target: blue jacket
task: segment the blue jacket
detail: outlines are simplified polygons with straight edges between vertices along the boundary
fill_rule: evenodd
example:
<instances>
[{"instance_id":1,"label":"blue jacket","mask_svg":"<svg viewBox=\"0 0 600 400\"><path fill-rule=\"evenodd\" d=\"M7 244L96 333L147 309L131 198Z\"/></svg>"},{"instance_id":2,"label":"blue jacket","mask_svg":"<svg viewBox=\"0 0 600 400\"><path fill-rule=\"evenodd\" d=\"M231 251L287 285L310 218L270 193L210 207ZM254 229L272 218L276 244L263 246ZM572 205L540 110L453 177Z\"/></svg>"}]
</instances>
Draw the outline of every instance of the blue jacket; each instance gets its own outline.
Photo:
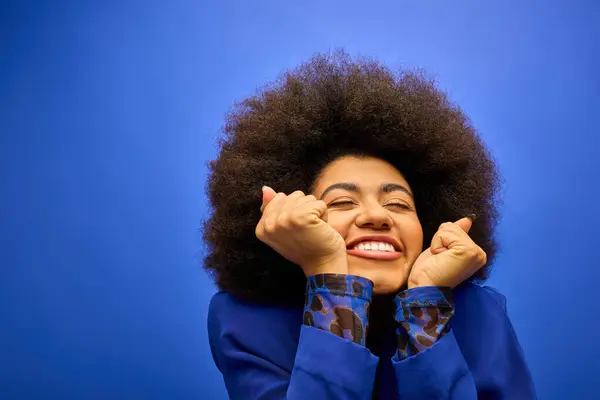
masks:
<instances>
[{"instance_id":1,"label":"blue jacket","mask_svg":"<svg viewBox=\"0 0 600 400\"><path fill-rule=\"evenodd\" d=\"M209 309L208 326L210 346L215 363L223 375L230 398L234 400L287 400L396 399L402 400L423 399L494 399L527 400L536 398L530 374L524 359L523 353L507 315L505 297L493 289L466 283L453 291L453 315L442 335L420 351L413 345L414 353L403 358L398 351L401 340L393 334L386 341L384 336L376 352L345 334L335 334L307 320L308 297L304 307L288 307L257 305L244 302L225 292L219 292L212 298Z\"/></svg>"}]
</instances>

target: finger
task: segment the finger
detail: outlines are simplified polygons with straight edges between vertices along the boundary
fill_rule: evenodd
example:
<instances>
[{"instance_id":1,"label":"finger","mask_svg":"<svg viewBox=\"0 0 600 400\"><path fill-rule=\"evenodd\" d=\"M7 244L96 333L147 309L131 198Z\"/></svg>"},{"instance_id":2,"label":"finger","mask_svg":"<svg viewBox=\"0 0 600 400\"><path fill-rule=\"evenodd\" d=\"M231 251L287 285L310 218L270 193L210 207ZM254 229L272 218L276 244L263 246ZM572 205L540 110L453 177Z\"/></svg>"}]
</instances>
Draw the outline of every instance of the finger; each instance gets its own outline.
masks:
<instances>
[{"instance_id":1,"label":"finger","mask_svg":"<svg viewBox=\"0 0 600 400\"><path fill-rule=\"evenodd\" d=\"M260 240L265 241L266 237L276 229L276 223L279 211L286 197L284 193L270 193L274 191L269 187L263 187L263 202L264 204L261 208L262 215L255 229L255 234Z\"/></svg>"},{"instance_id":2,"label":"finger","mask_svg":"<svg viewBox=\"0 0 600 400\"><path fill-rule=\"evenodd\" d=\"M310 194L301 197L297 199L290 212L294 213L297 216L307 215L310 218L312 218L310 214L318 215L320 217L327 212L327 205L324 201L318 200L314 195ZM318 211L316 214L313 209L315 206Z\"/></svg>"},{"instance_id":3,"label":"finger","mask_svg":"<svg viewBox=\"0 0 600 400\"><path fill-rule=\"evenodd\" d=\"M304 200L306 196L302 191L295 191L287 196L284 203L278 210L278 222L286 226L290 223L299 223L303 216L296 211L298 205L306 201Z\"/></svg>"},{"instance_id":4,"label":"finger","mask_svg":"<svg viewBox=\"0 0 600 400\"><path fill-rule=\"evenodd\" d=\"M473 220L471 216L469 216L461 219L455 222L454 224L458 225L464 232L468 233L470 230L473 224Z\"/></svg>"},{"instance_id":5,"label":"finger","mask_svg":"<svg viewBox=\"0 0 600 400\"><path fill-rule=\"evenodd\" d=\"M311 213L316 217L319 219L324 220L322 221L327 222L328 213L327 212L327 205L324 201L320 200L315 200L308 203L306 204L311 207Z\"/></svg>"},{"instance_id":6,"label":"finger","mask_svg":"<svg viewBox=\"0 0 600 400\"><path fill-rule=\"evenodd\" d=\"M295 210L304 205L310 203L317 201L317 199L314 195L310 194L306 195L301 191L296 191L291 194L287 196L288 200L285 206L282 210L282 212L289 212L290 214L295 212Z\"/></svg>"},{"instance_id":7,"label":"finger","mask_svg":"<svg viewBox=\"0 0 600 400\"><path fill-rule=\"evenodd\" d=\"M434 244L433 240L429 250L434 255L436 255L442 253L449 250L449 249L441 244L441 242L437 242Z\"/></svg>"},{"instance_id":8,"label":"finger","mask_svg":"<svg viewBox=\"0 0 600 400\"><path fill-rule=\"evenodd\" d=\"M276 195L263 210L263 214L260 223L262 223L265 229L268 231L275 229L278 219L281 214L281 210L285 204L285 201L287 197L285 194L280 192L276 194Z\"/></svg>"},{"instance_id":9,"label":"finger","mask_svg":"<svg viewBox=\"0 0 600 400\"><path fill-rule=\"evenodd\" d=\"M448 250L448 249L444 244L443 238L440 236L442 236L440 232L437 232L433 237L431 242L430 249L429 249L432 254L438 254Z\"/></svg>"},{"instance_id":10,"label":"finger","mask_svg":"<svg viewBox=\"0 0 600 400\"><path fill-rule=\"evenodd\" d=\"M314 195L309 194L302 197L297 200L296 204L299 206L303 204L308 203L314 201L318 200L317 199Z\"/></svg>"},{"instance_id":11,"label":"finger","mask_svg":"<svg viewBox=\"0 0 600 400\"><path fill-rule=\"evenodd\" d=\"M318 200L312 200L301 204L296 207L291 211L290 216L292 222L297 225L302 225L322 222L326 222L327 214L326 216L327 207L326 203L322 201Z\"/></svg>"},{"instance_id":12,"label":"finger","mask_svg":"<svg viewBox=\"0 0 600 400\"><path fill-rule=\"evenodd\" d=\"M452 223L441 224L440 228L433 237L431 244L431 252L434 254L438 254L451 248L455 243L459 243L465 239L466 233L451 228Z\"/></svg>"},{"instance_id":13,"label":"finger","mask_svg":"<svg viewBox=\"0 0 600 400\"><path fill-rule=\"evenodd\" d=\"M318 200L321 204L319 205L319 209L321 213L319 217L321 217L319 218L325 222L328 222L328 209L327 204L323 201Z\"/></svg>"},{"instance_id":14,"label":"finger","mask_svg":"<svg viewBox=\"0 0 600 400\"><path fill-rule=\"evenodd\" d=\"M273 189L268 186L263 186L262 191L262 204L260 209L262 213L263 212L266 206L275 198L276 194L276 193Z\"/></svg>"},{"instance_id":15,"label":"finger","mask_svg":"<svg viewBox=\"0 0 600 400\"><path fill-rule=\"evenodd\" d=\"M281 212L284 213L288 213L292 211L298 204L303 202L303 199L307 196L301 191L298 190L288 195L284 206L282 207Z\"/></svg>"}]
</instances>

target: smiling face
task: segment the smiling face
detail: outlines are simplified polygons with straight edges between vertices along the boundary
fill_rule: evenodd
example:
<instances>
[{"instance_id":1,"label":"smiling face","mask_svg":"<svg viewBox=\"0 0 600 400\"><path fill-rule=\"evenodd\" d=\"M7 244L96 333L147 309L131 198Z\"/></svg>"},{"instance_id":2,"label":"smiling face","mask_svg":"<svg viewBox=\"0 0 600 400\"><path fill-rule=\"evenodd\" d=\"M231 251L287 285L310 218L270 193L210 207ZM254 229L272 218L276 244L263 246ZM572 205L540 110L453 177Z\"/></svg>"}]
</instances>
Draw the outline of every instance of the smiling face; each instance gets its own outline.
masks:
<instances>
[{"instance_id":1,"label":"smiling face","mask_svg":"<svg viewBox=\"0 0 600 400\"><path fill-rule=\"evenodd\" d=\"M406 281L412 265L422 251L423 233L410 187L401 173L390 164L378 158L346 156L338 159L327 165L316 180L313 194L328 205L327 221L345 240L347 247L349 274L362 276L374 281L374 292L379 294L396 292Z\"/></svg>"}]
</instances>

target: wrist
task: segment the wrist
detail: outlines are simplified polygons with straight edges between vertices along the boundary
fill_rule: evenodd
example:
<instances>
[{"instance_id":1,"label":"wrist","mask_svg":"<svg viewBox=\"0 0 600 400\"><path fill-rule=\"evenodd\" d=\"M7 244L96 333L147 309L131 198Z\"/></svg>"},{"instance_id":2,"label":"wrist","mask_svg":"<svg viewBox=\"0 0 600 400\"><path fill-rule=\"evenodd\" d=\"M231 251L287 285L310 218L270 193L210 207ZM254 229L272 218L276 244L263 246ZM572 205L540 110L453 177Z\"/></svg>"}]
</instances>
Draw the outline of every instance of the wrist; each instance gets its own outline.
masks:
<instances>
[{"instance_id":1,"label":"wrist","mask_svg":"<svg viewBox=\"0 0 600 400\"><path fill-rule=\"evenodd\" d=\"M425 279L413 280L409 279L407 282L407 289L412 289L422 287L432 287L438 286L430 280L429 279Z\"/></svg>"},{"instance_id":2,"label":"wrist","mask_svg":"<svg viewBox=\"0 0 600 400\"><path fill-rule=\"evenodd\" d=\"M321 274L348 274L348 266L346 253L344 251L344 254L340 254L333 257L322 260L310 262L305 265L301 266L306 276Z\"/></svg>"}]
</instances>

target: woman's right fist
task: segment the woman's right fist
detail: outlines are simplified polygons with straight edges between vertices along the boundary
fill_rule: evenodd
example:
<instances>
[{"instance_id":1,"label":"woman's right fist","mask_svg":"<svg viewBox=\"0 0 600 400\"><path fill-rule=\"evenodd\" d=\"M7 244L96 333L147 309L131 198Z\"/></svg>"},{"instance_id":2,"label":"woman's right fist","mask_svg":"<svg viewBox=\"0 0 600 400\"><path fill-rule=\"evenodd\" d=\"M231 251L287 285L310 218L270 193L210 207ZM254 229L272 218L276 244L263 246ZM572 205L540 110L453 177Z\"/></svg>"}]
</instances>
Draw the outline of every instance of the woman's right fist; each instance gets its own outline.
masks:
<instances>
[{"instance_id":1,"label":"woman's right fist","mask_svg":"<svg viewBox=\"0 0 600 400\"><path fill-rule=\"evenodd\" d=\"M305 195L301 190L288 195L277 193L268 186L263 188L262 216L255 231L257 237L287 259L300 266L303 270L306 276L322 273L334 273L347 274L346 247L342 236L327 223L327 206L325 202L318 200L312 195Z\"/></svg>"}]
</instances>

